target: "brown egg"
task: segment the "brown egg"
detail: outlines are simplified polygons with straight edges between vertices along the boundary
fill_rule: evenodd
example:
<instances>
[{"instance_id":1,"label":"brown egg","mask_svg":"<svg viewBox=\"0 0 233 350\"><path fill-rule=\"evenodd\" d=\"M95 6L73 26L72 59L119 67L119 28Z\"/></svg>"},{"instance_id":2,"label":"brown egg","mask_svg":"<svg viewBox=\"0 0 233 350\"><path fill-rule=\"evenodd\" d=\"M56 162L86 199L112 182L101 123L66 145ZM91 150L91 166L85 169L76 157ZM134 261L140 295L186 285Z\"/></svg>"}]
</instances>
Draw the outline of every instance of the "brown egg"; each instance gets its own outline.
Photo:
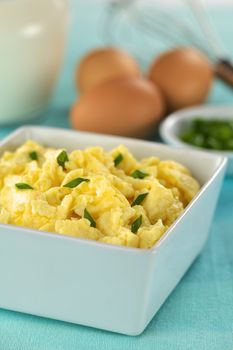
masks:
<instances>
[{"instance_id":1,"label":"brown egg","mask_svg":"<svg viewBox=\"0 0 233 350\"><path fill-rule=\"evenodd\" d=\"M152 83L143 78L124 78L110 81L96 87L80 97L80 98L74 105L71 111L71 123L75 129L95 132L134 137L145 137L153 133L155 126L163 115L164 105L162 97L158 88Z\"/></svg>"},{"instance_id":2,"label":"brown egg","mask_svg":"<svg viewBox=\"0 0 233 350\"><path fill-rule=\"evenodd\" d=\"M161 90L167 103L169 110L174 110L193 105L199 104L203 102L207 96L213 79L213 70L211 65L207 58L200 52L191 48L178 48L161 54L153 63L149 72L149 79L157 85Z\"/></svg>"},{"instance_id":3,"label":"brown egg","mask_svg":"<svg viewBox=\"0 0 233 350\"><path fill-rule=\"evenodd\" d=\"M80 92L85 92L98 85L106 81L109 81L119 77L136 76L141 76L140 69L136 61L127 53L121 50L114 48L101 48L93 51L83 58L76 71L76 84Z\"/></svg>"}]
</instances>

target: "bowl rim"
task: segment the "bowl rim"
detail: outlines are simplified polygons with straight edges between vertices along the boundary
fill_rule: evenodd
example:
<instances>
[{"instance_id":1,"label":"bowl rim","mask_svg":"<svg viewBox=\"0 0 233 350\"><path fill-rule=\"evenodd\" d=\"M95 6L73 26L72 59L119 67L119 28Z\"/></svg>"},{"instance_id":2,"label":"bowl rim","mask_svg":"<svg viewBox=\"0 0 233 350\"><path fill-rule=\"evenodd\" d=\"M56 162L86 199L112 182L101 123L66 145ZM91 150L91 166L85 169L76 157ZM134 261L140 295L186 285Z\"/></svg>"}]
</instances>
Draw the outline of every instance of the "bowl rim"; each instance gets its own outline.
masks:
<instances>
[{"instance_id":1,"label":"bowl rim","mask_svg":"<svg viewBox=\"0 0 233 350\"><path fill-rule=\"evenodd\" d=\"M30 233L34 235L40 235L42 236L56 239L69 240L74 242L74 244L79 244L79 242L86 245L112 250L116 250L120 251L143 255L153 254L157 253L157 250L165 243L172 232L184 217L191 209L218 175L221 172L226 168L227 158L222 155L211 154L201 151L202 155L204 152L207 156L218 159L218 164L213 174L203 185L195 196L183 211L162 236L150 249L123 246L105 243L83 238L69 236L61 234L46 231L42 231L30 228L9 224L0 223L0 229L13 229L23 233ZM0 149L6 143L12 140L19 135L30 135L31 131L36 129L43 130L47 129L51 132L62 131L66 133L81 134L88 137L95 136L111 139L118 139L122 141L127 140L136 141L143 144L151 144L166 148L171 148L171 146L162 144L158 142L122 137L117 136L70 130L61 128L47 127L30 125L26 125L16 129L6 137L0 140ZM179 152L184 150L184 148L177 148L176 151ZM193 153L199 153L200 151L196 150L192 150Z\"/></svg>"},{"instance_id":2,"label":"bowl rim","mask_svg":"<svg viewBox=\"0 0 233 350\"><path fill-rule=\"evenodd\" d=\"M233 119L233 106L227 105L196 105L198 106L185 108L174 112L167 116L162 122L159 127L159 133L163 141L170 145L178 147L189 148L193 150L200 151L208 152L208 153L226 156L233 159L233 151L215 150L204 148L200 148L196 146L186 143L179 138L174 131L174 127L179 121L179 123L188 119L191 121L195 119L198 114L202 114L201 117L203 119L221 119L221 114L226 113L223 119Z\"/></svg>"}]
</instances>

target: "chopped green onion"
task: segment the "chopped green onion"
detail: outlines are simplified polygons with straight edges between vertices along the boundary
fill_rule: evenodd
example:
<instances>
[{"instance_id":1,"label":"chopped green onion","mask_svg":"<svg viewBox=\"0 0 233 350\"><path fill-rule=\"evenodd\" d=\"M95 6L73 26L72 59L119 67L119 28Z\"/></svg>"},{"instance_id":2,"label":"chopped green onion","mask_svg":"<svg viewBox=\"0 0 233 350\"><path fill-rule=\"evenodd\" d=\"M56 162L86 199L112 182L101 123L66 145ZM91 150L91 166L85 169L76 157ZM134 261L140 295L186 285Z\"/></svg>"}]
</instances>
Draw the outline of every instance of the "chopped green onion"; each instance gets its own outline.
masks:
<instances>
[{"instance_id":1,"label":"chopped green onion","mask_svg":"<svg viewBox=\"0 0 233 350\"><path fill-rule=\"evenodd\" d=\"M65 170L65 162L69 161L68 155L67 155L66 151L63 150L57 157L57 162L61 167L62 165L63 170Z\"/></svg>"},{"instance_id":2,"label":"chopped green onion","mask_svg":"<svg viewBox=\"0 0 233 350\"><path fill-rule=\"evenodd\" d=\"M134 178L142 179L148 176L149 176L149 174L141 171L140 170L136 170L129 175Z\"/></svg>"},{"instance_id":3,"label":"chopped green onion","mask_svg":"<svg viewBox=\"0 0 233 350\"><path fill-rule=\"evenodd\" d=\"M91 215L85 207L84 214L84 218L90 221L90 226L95 228L96 227L96 223L92 216Z\"/></svg>"},{"instance_id":4,"label":"chopped green onion","mask_svg":"<svg viewBox=\"0 0 233 350\"><path fill-rule=\"evenodd\" d=\"M31 160L38 160L38 155L36 151L33 151L29 153L29 156Z\"/></svg>"},{"instance_id":5,"label":"chopped green onion","mask_svg":"<svg viewBox=\"0 0 233 350\"><path fill-rule=\"evenodd\" d=\"M114 164L115 166L119 165L124 158L122 154L120 152L119 154L114 160Z\"/></svg>"},{"instance_id":6,"label":"chopped green onion","mask_svg":"<svg viewBox=\"0 0 233 350\"><path fill-rule=\"evenodd\" d=\"M88 182L91 180L83 178L79 177L79 178L74 179L71 181L65 184L63 187L74 188L81 184L83 182Z\"/></svg>"},{"instance_id":7,"label":"chopped green onion","mask_svg":"<svg viewBox=\"0 0 233 350\"><path fill-rule=\"evenodd\" d=\"M145 199L148 194L148 192L146 193L140 194L133 202L131 205L131 206L140 205L144 199Z\"/></svg>"},{"instance_id":8,"label":"chopped green onion","mask_svg":"<svg viewBox=\"0 0 233 350\"><path fill-rule=\"evenodd\" d=\"M137 233L137 232L140 227L142 223L142 215L140 215L132 224L131 226L131 230L133 233Z\"/></svg>"},{"instance_id":9,"label":"chopped green onion","mask_svg":"<svg viewBox=\"0 0 233 350\"><path fill-rule=\"evenodd\" d=\"M15 184L16 188L24 190L31 189L33 189L33 187L26 183L17 183Z\"/></svg>"},{"instance_id":10,"label":"chopped green onion","mask_svg":"<svg viewBox=\"0 0 233 350\"><path fill-rule=\"evenodd\" d=\"M201 118L196 118L191 122L190 126L186 128L182 134L180 135L180 139L185 142L194 146L208 149L219 150L226 150L232 151L233 129L233 120L215 119L206 120Z\"/></svg>"}]
</instances>

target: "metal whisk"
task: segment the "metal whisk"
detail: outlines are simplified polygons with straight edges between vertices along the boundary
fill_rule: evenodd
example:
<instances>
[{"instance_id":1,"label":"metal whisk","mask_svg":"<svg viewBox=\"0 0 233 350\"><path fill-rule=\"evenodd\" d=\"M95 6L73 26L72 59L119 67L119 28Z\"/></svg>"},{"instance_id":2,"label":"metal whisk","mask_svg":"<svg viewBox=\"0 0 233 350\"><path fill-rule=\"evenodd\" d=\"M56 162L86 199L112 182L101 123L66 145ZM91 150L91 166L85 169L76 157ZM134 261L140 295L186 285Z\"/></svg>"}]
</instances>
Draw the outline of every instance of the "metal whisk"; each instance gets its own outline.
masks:
<instances>
[{"instance_id":1,"label":"metal whisk","mask_svg":"<svg viewBox=\"0 0 233 350\"><path fill-rule=\"evenodd\" d=\"M233 66L231 61L227 58L221 43L216 34L207 15L204 7L200 0L184 0L184 6L188 7L190 14L193 16L187 20L179 18L178 13L173 13L169 12L162 7L156 5L154 0L112 0L106 4L106 10L107 16L104 22L104 30L105 40L110 43L120 43L123 35L128 43L128 48L143 64L147 65L150 59L155 54L156 48L161 50L166 47L189 46L195 47L204 53L212 63L217 76L230 86L233 87ZM140 47L137 46L139 36L143 42L143 47L147 48L147 52L141 52L142 46L139 42ZM198 25L195 30L191 25L192 21L196 21Z\"/></svg>"}]
</instances>

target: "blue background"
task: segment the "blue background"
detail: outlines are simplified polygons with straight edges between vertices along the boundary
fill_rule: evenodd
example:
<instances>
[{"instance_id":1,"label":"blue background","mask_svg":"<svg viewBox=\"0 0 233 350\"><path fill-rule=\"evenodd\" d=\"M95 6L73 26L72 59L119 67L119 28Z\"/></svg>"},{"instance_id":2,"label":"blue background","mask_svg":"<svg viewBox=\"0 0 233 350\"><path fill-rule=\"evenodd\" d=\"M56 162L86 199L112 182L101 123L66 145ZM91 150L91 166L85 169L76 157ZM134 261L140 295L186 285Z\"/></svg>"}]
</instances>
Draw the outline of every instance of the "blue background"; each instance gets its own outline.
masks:
<instances>
[{"instance_id":1,"label":"blue background","mask_svg":"<svg viewBox=\"0 0 233 350\"><path fill-rule=\"evenodd\" d=\"M126 349L143 350L184 350L204 349L219 350L233 350L233 185L233 178L227 178L224 182L208 241L202 253L196 260L177 287L157 314L142 335L135 337L129 337L81 326L8 311L0 309L0 350L93 350L103 350L107 349L116 350ZM68 116L70 107L77 95L73 83L74 68L78 58L91 48L99 45L103 45L104 41L99 29L101 25L103 8L99 3L95 5L88 2L81 2L73 0L71 6L73 19L63 69L51 104L35 123L43 125L55 125L61 127L69 127ZM223 8L211 9L210 12L218 30L221 38L230 55L233 57L233 24L233 8ZM208 103L213 104L231 104L233 99L232 91L226 88L220 83L216 83L210 95ZM7 135L13 128L1 128L0 137ZM143 42L138 41L138 50L144 49ZM122 36L122 45L128 47ZM179 16L184 16L181 10Z\"/></svg>"}]
</instances>

